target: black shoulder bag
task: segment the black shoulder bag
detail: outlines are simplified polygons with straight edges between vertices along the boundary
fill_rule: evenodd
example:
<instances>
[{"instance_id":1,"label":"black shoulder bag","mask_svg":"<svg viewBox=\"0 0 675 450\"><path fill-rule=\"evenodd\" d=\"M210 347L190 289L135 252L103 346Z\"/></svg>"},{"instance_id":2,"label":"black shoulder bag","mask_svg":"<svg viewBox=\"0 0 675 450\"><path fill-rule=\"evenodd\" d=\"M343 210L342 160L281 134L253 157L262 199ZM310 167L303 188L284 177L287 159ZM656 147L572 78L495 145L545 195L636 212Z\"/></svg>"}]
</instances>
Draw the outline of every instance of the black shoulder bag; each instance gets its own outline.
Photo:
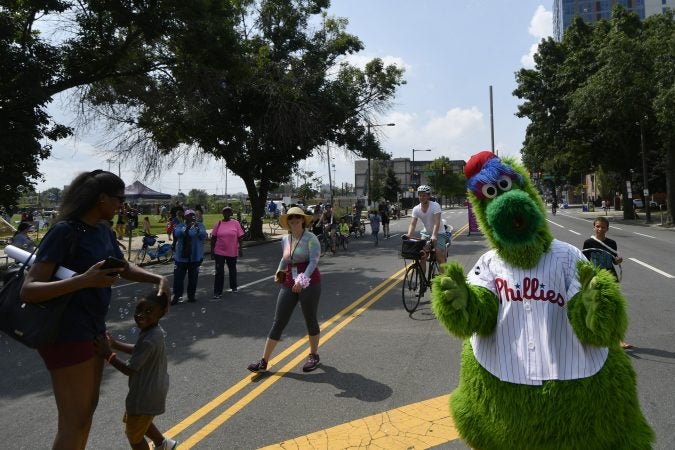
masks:
<instances>
[{"instance_id":1,"label":"black shoulder bag","mask_svg":"<svg viewBox=\"0 0 675 450\"><path fill-rule=\"evenodd\" d=\"M21 343L31 348L37 348L54 342L58 334L61 319L73 295L71 293L39 303L27 303L20 300L20 293L25 277L26 264L22 264L20 268L6 280L0 292L0 330ZM70 245L70 258L72 259L75 248L75 231L70 223L71 231L67 239ZM36 246L27 261L38 251Z\"/></svg>"}]
</instances>

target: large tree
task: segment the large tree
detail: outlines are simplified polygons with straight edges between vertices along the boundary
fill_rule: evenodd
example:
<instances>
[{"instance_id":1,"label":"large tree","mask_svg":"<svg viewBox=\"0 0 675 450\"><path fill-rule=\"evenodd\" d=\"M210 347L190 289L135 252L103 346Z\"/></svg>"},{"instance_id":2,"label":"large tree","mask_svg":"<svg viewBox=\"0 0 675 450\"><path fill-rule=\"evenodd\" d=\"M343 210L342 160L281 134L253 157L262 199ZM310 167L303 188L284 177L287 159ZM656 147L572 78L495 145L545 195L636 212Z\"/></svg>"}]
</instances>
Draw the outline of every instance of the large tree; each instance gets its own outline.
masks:
<instances>
[{"instance_id":1,"label":"large tree","mask_svg":"<svg viewBox=\"0 0 675 450\"><path fill-rule=\"evenodd\" d=\"M366 125L372 115L385 110L402 81L402 70L374 58L363 70L344 63L344 57L362 49L360 39L346 32L346 19L329 17L325 12L329 5L328 0L233 0L237 21L233 25L207 16L196 19L192 24L193 39L170 39L167 46L174 61L169 68L123 83L98 83L86 93L87 100L121 123L130 124L129 132L119 147L135 158L142 158L147 172L157 171L164 156L171 158L208 154L224 160L228 168L245 182L252 208L251 232L254 238L263 238L262 227L265 200L272 184L287 182L297 169L298 163L313 155L327 141L362 155L367 145ZM233 51L229 43L232 30L236 31L236 44Z\"/></svg>"},{"instance_id":2,"label":"large tree","mask_svg":"<svg viewBox=\"0 0 675 450\"><path fill-rule=\"evenodd\" d=\"M0 147L2 154L0 161L0 179L3 185L0 191L0 204L13 204L21 193L17 186L28 186L43 178L38 169L40 161L51 157L52 142L73 134L69 127L54 122L46 110L54 95L98 81L116 79L162 69L162 61L157 57L165 52L162 46L164 36L174 33L184 23L183 18L201 3L212 3L212 0L198 0L187 2L180 0L145 1L81 0L76 2L59 0L13 0L1 2L0 10Z\"/></svg>"},{"instance_id":3,"label":"large tree","mask_svg":"<svg viewBox=\"0 0 675 450\"><path fill-rule=\"evenodd\" d=\"M668 107L659 109L660 101L668 106L673 84L673 21L671 12L641 22L636 14L629 14L618 5L613 11L611 21L603 21L590 25L577 18L566 32L562 41L545 40L540 44L533 69L523 69L517 73L518 88L513 93L526 101L519 108L518 116L530 118L522 153L525 164L533 171L544 171L559 180L600 168L607 174L616 174L614 179L623 180L610 190L622 190L627 198L625 179L629 180L632 172L642 174L641 153L641 137L645 143L645 158L649 162L650 182L654 182L655 174L664 173L670 178L674 173L659 163L673 146L667 143L672 133L673 114ZM633 217L632 202L624 202L624 217ZM665 114L658 118L659 111Z\"/></svg>"},{"instance_id":4,"label":"large tree","mask_svg":"<svg viewBox=\"0 0 675 450\"><path fill-rule=\"evenodd\" d=\"M434 160L426 166L425 170L428 172L428 180L433 189L434 193L441 197L455 199L460 196L464 196L466 191L464 174L455 172L449 158L444 156Z\"/></svg>"}]
</instances>

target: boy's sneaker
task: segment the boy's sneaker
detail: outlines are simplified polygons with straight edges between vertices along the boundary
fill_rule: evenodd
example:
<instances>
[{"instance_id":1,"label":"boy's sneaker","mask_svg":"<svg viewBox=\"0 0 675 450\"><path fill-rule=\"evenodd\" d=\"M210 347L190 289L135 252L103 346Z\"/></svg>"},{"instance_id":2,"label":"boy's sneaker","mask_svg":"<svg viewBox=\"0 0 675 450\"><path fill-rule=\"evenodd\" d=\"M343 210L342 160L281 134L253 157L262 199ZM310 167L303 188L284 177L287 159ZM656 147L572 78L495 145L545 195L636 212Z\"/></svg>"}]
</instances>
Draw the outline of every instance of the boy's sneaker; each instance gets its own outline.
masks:
<instances>
[{"instance_id":1,"label":"boy's sneaker","mask_svg":"<svg viewBox=\"0 0 675 450\"><path fill-rule=\"evenodd\" d=\"M171 305L175 305L181 302L182 301L182 297L177 296L173 296L171 301L170 303Z\"/></svg>"},{"instance_id":2,"label":"boy's sneaker","mask_svg":"<svg viewBox=\"0 0 675 450\"><path fill-rule=\"evenodd\" d=\"M218 294L214 294L212 298L215 299L221 299L222 297L222 295Z\"/></svg>"},{"instance_id":3,"label":"boy's sneaker","mask_svg":"<svg viewBox=\"0 0 675 450\"><path fill-rule=\"evenodd\" d=\"M267 370L267 361L263 358L256 362L248 365L247 369L252 372L255 373L259 373L268 371Z\"/></svg>"},{"instance_id":4,"label":"boy's sneaker","mask_svg":"<svg viewBox=\"0 0 675 450\"><path fill-rule=\"evenodd\" d=\"M163 442L160 446L153 445L154 450L173 450L177 448L178 442L174 440L167 438L165 438Z\"/></svg>"},{"instance_id":5,"label":"boy's sneaker","mask_svg":"<svg viewBox=\"0 0 675 450\"><path fill-rule=\"evenodd\" d=\"M320 358L318 354L314 354L310 353L307 359L307 361L303 366L302 368L303 372L310 372L314 370L319 366L320 362Z\"/></svg>"}]
</instances>

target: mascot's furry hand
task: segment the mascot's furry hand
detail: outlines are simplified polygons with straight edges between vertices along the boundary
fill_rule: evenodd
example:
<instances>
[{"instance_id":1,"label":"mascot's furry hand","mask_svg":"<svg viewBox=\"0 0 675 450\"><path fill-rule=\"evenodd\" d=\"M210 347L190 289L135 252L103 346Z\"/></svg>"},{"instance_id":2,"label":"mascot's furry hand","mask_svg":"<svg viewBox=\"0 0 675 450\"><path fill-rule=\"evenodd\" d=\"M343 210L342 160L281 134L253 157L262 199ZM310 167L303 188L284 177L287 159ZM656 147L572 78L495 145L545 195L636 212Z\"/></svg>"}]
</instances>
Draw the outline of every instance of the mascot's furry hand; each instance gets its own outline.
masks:
<instances>
[{"instance_id":1,"label":"mascot's furry hand","mask_svg":"<svg viewBox=\"0 0 675 450\"><path fill-rule=\"evenodd\" d=\"M577 273L581 288L569 303L568 316L575 332L581 341L598 346L608 346L615 345L622 339L627 327L626 302L621 293L617 282L612 274L606 270L593 266L590 262L578 261L577 266Z\"/></svg>"},{"instance_id":2,"label":"mascot's furry hand","mask_svg":"<svg viewBox=\"0 0 675 450\"><path fill-rule=\"evenodd\" d=\"M454 261L446 263L444 272L435 277L432 281L432 308L439 321L447 328L450 333L462 338L470 336L474 333L485 334L491 333L496 323L498 308L495 295L485 288L468 285L461 265Z\"/></svg>"}]
</instances>

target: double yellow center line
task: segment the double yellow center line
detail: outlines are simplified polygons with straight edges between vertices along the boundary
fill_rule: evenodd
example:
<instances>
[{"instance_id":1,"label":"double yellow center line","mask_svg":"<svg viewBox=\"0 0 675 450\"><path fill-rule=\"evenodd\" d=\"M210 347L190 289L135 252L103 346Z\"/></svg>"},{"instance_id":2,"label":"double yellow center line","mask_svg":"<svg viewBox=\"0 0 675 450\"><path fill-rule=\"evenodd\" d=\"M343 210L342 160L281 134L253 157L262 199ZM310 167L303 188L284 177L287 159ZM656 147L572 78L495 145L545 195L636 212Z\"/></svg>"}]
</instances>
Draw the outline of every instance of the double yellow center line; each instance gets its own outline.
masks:
<instances>
[{"instance_id":1,"label":"double yellow center line","mask_svg":"<svg viewBox=\"0 0 675 450\"><path fill-rule=\"evenodd\" d=\"M181 442L180 449L190 449L206 437L259 396L306 358L306 352L298 350L308 344L307 335L286 349L268 363L268 369L273 366L281 364L286 358L291 358L284 366L269 375L266 379L237 401L193 434ZM359 298L329 319L321 325L322 334L320 343L324 343L334 336L354 319L360 315L392 289L398 285L406 268L405 267ZM258 375L246 377L213 399L167 431L165 435L172 438L183 432L241 391L251 386L252 380L257 379Z\"/></svg>"}]
</instances>

